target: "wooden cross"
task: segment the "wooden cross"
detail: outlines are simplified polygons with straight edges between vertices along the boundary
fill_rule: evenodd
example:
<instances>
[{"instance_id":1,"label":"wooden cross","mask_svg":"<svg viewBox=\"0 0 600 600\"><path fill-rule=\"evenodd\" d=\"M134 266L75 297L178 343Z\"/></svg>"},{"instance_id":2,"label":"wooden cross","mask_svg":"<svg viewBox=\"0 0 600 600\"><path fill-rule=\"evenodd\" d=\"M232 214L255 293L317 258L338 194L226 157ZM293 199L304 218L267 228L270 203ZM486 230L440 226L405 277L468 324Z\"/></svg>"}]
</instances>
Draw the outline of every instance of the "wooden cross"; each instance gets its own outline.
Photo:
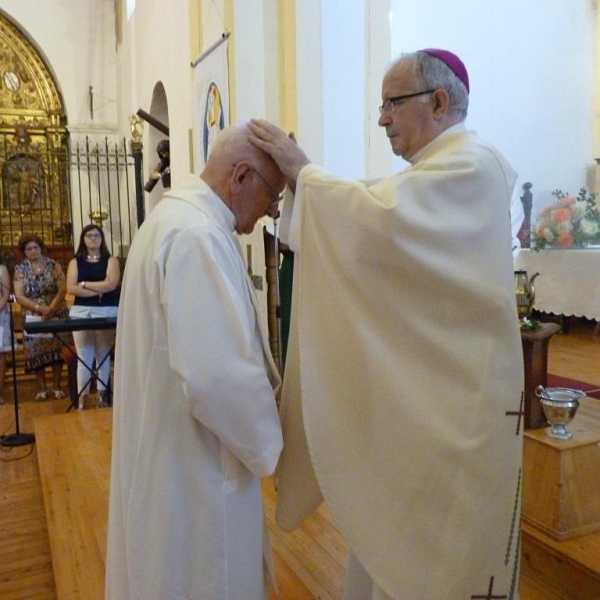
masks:
<instances>
[{"instance_id":1,"label":"wooden cross","mask_svg":"<svg viewBox=\"0 0 600 600\"><path fill-rule=\"evenodd\" d=\"M519 435L522 419L524 416L524 392L522 392L521 397L519 411L506 411L505 414L507 416L518 416L517 422L516 435Z\"/></svg>"},{"instance_id":2,"label":"wooden cross","mask_svg":"<svg viewBox=\"0 0 600 600\"><path fill-rule=\"evenodd\" d=\"M506 594L500 595L493 594L494 578L493 575L490 579L490 583L487 595L472 595L470 600L505 600L509 597Z\"/></svg>"}]
</instances>

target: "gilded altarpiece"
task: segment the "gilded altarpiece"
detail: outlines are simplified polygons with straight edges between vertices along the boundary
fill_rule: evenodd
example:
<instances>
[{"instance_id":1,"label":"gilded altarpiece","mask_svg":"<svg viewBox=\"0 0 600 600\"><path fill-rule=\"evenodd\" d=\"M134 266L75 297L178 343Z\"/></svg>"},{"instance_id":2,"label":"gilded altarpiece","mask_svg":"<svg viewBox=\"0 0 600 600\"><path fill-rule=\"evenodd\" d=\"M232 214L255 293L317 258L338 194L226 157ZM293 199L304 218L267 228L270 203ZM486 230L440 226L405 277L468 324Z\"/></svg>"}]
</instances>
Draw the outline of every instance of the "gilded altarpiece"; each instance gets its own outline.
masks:
<instances>
[{"instance_id":1,"label":"gilded altarpiece","mask_svg":"<svg viewBox=\"0 0 600 600\"><path fill-rule=\"evenodd\" d=\"M72 228L70 212L68 135L62 99L56 84L39 54L17 27L0 13L0 239L4 259L9 263L14 261L14 250L20 236L25 233L34 233L42 238L51 254L62 259L61 253L72 253Z\"/></svg>"}]
</instances>

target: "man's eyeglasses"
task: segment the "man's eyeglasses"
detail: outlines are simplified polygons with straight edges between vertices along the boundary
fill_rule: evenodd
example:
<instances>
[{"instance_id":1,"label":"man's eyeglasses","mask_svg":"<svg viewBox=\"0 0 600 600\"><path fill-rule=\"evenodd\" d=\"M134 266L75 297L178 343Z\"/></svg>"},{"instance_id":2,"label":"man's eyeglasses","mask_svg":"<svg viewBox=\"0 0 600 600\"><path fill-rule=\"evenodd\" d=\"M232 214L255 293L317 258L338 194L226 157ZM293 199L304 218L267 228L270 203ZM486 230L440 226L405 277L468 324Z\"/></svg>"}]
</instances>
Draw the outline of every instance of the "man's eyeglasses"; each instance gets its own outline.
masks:
<instances>
[{"instance_id":1,"label":"man's eyeglasses","mask_svg":"<svg viewBox=\"0 0 600 600\"><path fill-rule=\"evenodd\" d=\"M278 192L255 167L251 166L254 171L264 183L271 192L272 196L272 203L279 202L284 198L284 192Z\"/></svg>"},{"instance_id":2,"label":"man's eyeglasses","mask_svg":"<svg viewBox=\"0 0 600 600\"><path fill-rule=\"evenodd\" d=\"M398 105L403 101L410 98L428 94L433 93L436 89L431 89L429 90L403 95L393 97L386 100L384 102L379 108L379 112L381 115L384 114L389 113L394 111L397 105Z\"/></svg>"}]
</instances>

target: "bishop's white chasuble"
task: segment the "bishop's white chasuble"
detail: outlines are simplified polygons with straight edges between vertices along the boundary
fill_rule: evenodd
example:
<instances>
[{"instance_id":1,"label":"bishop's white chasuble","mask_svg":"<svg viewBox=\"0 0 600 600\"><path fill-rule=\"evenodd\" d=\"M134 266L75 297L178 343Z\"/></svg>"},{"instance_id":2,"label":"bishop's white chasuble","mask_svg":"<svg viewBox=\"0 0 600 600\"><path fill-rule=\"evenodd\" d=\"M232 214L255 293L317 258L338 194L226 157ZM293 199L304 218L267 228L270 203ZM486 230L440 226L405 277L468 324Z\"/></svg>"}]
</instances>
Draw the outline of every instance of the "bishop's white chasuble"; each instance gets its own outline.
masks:
<instances>
[{"instance_id":1,"label":"bishop's white chasuble","mask_svg":"<svg viewBox=\"0 0 600 600\"><path fill-rule=\"evenodd\" d=\"M278 522L285 529L295 528L325 498L352 551L379 589L396 600L469 600L477 598L517 598L518 585L523 363L514 292L509 203L516 176L501 154L460 125L431 142L408 170L380 181L363 183L343 181L310 164L300 172L290 218L289 245L297 252L290 337L282 398L282 417L285 445L278 469Z\"/></svg>"}]
</instances>

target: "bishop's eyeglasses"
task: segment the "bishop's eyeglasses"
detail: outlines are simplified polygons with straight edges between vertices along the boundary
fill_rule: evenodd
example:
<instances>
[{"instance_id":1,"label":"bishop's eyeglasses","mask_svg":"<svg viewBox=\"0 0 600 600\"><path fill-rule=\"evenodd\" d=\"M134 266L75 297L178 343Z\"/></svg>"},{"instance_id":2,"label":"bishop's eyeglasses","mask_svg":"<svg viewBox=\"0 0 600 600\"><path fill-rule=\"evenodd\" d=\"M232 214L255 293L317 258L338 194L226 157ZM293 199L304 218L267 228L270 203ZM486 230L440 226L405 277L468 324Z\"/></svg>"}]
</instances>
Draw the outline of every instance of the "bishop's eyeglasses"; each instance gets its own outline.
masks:
<instances>
[{"instance_id":1,"label":"bishop's eyeglasses","mask_svg":"<svg viewBox=\"0 0 600 600\"><path fill-rule=\"evenodd\" d=\"M394 111L397 106L403 101L410 98L428 94L433 93L436 89L427 90L404 95L397 96L386 99L383 104L379 107L379 111L380 115L386 114Z\"/></svg>"}]
</instances>

